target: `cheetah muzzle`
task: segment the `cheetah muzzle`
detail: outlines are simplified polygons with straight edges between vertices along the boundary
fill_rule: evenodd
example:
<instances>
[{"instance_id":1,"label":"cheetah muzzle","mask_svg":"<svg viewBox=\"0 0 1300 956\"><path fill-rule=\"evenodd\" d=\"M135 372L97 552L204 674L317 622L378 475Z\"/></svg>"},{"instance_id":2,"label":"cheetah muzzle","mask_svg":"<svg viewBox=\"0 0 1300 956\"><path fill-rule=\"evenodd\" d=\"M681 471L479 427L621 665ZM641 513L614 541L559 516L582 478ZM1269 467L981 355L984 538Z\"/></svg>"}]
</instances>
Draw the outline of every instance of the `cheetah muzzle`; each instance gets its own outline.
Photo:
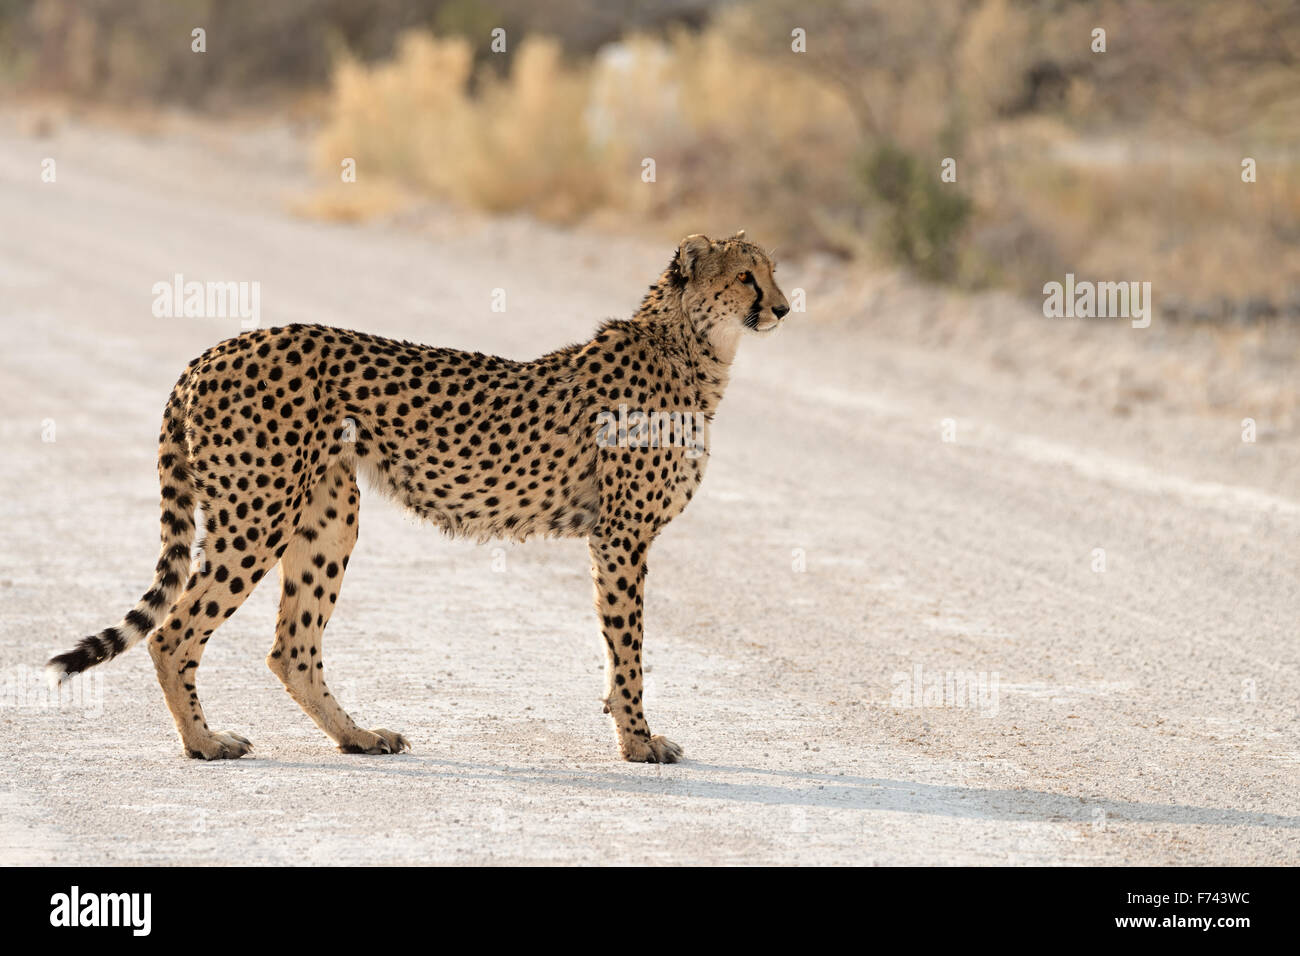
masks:
<instances>
[{"instance_id":1,"label":"cheetah muzzle","mask_svg":"<svg viewBox=\"0 0 1300 956\"><path fill-rule=\"evenodd\" d=\"M116 656L145 639L186 755L207 760L237 758L253 749L246 737L209 729L196 689L197 668L208 639L277 563L281 594L275 640L266 662L302 708L345 754L398 754L410 748L401 733L360 728L327 689L322 641L358 534L359 475L448 534L476 539L586 536L608 669L604 705L615 725L620 753L629 761L673 763L683 748L650 730L643 706L642 641L647 552L659 531L685 508L701 482L708 459L709 427L723 395L738 343L746 332L770 333L790 311L768 256L740 234L724 240L687 236L631 320L606 321L589 341L559 349L530 362L427 346L314 324L254 330L220 343L190 363L170 393L159 437L161 551L152 585L123 620L48 661L56 682ZM191 567L191 553L201 523L203 562Z\"/></svg>"}]
</instances>

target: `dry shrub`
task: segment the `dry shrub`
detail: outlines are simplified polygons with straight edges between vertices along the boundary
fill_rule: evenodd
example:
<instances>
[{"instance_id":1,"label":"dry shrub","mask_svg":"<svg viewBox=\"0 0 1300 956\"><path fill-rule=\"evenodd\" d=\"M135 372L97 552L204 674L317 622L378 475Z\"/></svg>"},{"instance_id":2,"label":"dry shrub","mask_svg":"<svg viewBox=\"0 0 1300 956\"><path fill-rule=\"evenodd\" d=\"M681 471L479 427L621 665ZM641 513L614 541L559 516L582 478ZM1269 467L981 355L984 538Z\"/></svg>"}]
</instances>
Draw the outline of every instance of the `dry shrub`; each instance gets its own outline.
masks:
<instances>
[{"instance_id":1,"label":"dry shrub","mask_svg":"<svg viewBox=\"0 0 1300 956\"><path fill-rule=\"evenodd\" d=\"M677 32L665 43L638 36L606 49L592 64L567 65L554 41L530 37L522 43L507 76L486 69L474 77L468 43L414 32L403 36L393 60L370 67L345 58L334 72L326 126L316 145L321 170L334 175L343 157L356 158L359 177L380 175L429 193L496 212L525 211L552 220L571 221L599 210L645 215L675 228L749 228L779 241L809 247L825 241L820 220L855 188L851 161L858 144L852 114L832 88L790 66L780 66L736 49L720 28L697 34ZM646 158L655 162L655 182L642 180Z\"/></svg>"},{"instance_id":2,"label":"dry shrub","mask_svg":"<svg viewBox=\"0 0 1300 956\"><path fill-rule=\"evenodd\" d=\"M1280 0L1263 0L1250 16L1198 6L1173 23L1149 0L1070 4L996 0L807 4L802 0L753 0L721 8L703 30L627 37L600 50L591 61L566 59L552 41L530 37L519 45L507 75L476 67L467 41L407 33L389 62L368 66L347 58L337 65L319 154L323 168L336 177L340 158L354 156L361 180L382 179L494 212L523 211L554 220L636 224L658 234L745 229L788 252L822 248L859 256L875 248L933 278L1002 285L1035 295L1068 270L1082 277L1150 279L1161 296L1196 302L1263 297L1280 307L1300 289L1300 164L1285 130L1300 110L1300 93L1286 83L1287 43L1300 48L1300 16ZM1105 12L1112 46L1103 57L1089 52L1089 32ZM1241 183L1239 157L1256 153L1260 162L1259 183ZM791 52L789 26L807 27L808 52ZM938 179L943 158L956 158L957 183ZM1275 26L1273 37L1251 33L1252 16ZM647 159L654 162L655 182L642 180Z\"/></svg>"},{"instance_id":3,"label":"dry shrub","mask_svg":"<svg viewBox=\"0 0 1300 956\"><path fill-rule=\"evenodd\" d=\"M594 70L592 119L606 148L610 200L618 207L664 222L668 231L745 228L769 241L808 249L828 242L821 219L855 196L852 160L859 139L850 109L829 85L797 69L794 61L776 62L737 47L725 27L716 26L699 34L677 32L666 44L635 37L598 61ZM643 183L641 173L645 158L655 161L656 182Z\"/></svg>"},{"instance_id":4,"label":"dry shrub","mask_svg":"<svg viewBox=\"0 0 1300 956\"><path fill-rule=\"evenodd\" d=\"M507 79L486 76L481 94L475 99L469 131L469 149L461 155L456 174L459 197L491 211L527 210L547 219L569 221L594 208L603 200L602 173L581 117L587 105L587 77L584 71L564 67L558 43L547 39L529 38L522 43Z\"/></svg>"},{"instance_id":5,"label":"dry shrub","mask_svg":"<svg viewBox=\"0 0 1300 956\"><path fill-rule=\"evenodd\" d=\"M394 179L406 186L494 211L522 210L550 219L571 220L601 201L600 177L580 121L586 102L586 81L581 72L564 67L556 44L541 38L523 42L507 78L481 73L474 96L470 92L474 56L468 42L460 38L441 39L422 32L405 33L392 60L372 67L344 58L334 73L328 120L315 148L320 168L336 175L343 158L356 159L358 183L369 177Z\"/></svg>"},{"instance_id":6,"label":"dry shrub","mask_svg":"<svg viewBox=\"0 0 1300 956\"><path fill-rule=\"evenodd\" d=\"M317 141L317 158L322 169L336 176L344 158L356 159L358 182L367 177L385 177L436 193L455 192L463 154L471 145L474 111L466 94L473 54L464 39L439 40L422 33L409 33L400 38L395 59L370 68L347 56L338 64L332 79L329 122Z\"/></svg>"}]
</instances>

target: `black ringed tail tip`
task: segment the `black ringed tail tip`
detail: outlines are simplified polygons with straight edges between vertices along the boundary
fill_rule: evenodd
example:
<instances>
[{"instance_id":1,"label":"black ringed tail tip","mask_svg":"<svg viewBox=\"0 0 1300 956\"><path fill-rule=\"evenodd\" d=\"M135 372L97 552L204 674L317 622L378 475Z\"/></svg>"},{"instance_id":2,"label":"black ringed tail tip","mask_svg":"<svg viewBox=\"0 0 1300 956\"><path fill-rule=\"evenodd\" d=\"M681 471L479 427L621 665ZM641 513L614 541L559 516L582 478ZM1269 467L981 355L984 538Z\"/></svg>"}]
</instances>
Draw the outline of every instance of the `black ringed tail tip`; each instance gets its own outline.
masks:
<instances>
[{"instance_id":1,"label":"black ringed tail tip","mask_svg":"<svg viewBox=\"0 0 1300 956\"><path fill-rule=\"evenodd\" d=\"M108 628L99 634L86 637L80 640L72 650L51 658L47 663L46 668L52 679L60 682L67 677L84 671L93 666L113 658L127 649L127 641L116 628Z\"/></svg>"}]
</instances>

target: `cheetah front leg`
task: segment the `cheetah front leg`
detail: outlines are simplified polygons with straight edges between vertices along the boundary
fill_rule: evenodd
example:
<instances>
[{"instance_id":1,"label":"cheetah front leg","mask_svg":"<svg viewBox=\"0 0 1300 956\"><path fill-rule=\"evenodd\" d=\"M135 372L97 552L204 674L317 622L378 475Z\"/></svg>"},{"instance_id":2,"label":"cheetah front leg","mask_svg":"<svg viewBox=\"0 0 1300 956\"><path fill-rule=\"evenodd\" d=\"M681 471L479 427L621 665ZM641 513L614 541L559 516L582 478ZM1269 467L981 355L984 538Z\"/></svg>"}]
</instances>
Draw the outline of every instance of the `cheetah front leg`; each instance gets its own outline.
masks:
<instances>
[{"instance_id":1,"label":"cheetah front leg","mask_svg":"<svg viewBox=\"0 0 1300 956\"><path fill-rule=\"evenodd\" d=\"M383 729L367 730L359 727L325 685L322 634L335 606L348 560L358 535L359 492L353 467L336 463L305 497L300 522L280 560L281 596L275 643L266 662L304 712L346 753L373 754L399 753L410 748L403 735Z\"/></svg>"},{"instance_id":2,"label":"cheetah front leg","mask_svg":"<svg viewBox=\"0 0 1300 956\"><path fill-rule=\"evenodd\" d=\"M607 657L607 683L604 701L606 711L614 718L621 755L628 761L674 763L682 754L682 748L665 737L651 734L644 715L642 670L643 596L649 540L633 531L605 527L593 534L589 540L596 591L596 607L600 616Z\"/></svg>"}]
</instances>

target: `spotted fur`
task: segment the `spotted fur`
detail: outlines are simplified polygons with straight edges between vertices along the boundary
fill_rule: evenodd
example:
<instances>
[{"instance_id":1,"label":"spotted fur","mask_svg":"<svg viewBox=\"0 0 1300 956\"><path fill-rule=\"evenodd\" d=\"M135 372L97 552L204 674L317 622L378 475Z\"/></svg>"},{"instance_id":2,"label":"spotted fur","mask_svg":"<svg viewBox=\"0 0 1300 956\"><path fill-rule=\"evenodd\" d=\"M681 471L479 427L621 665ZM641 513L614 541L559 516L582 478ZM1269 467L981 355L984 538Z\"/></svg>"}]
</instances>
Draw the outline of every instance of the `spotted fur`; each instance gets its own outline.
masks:
<instances>
[{"instance_id":1,"label":"spotted fur","mask_svg":"<svg viewBox=\"0 0 1300 956\"><path fill-rule=\"evenodd\" d=\"M205 759L240 757L253 746L242 735L210 730L198 697L195 678L205 644L273 566L279 565L281 596L275 642L266 662L300 706L345 753L395 753L409 747L400 733L359 728L325 684L322 641L358 533L359 471L376 487L448 533L476 539L587 536L608 673L604 705L613 718L622 756L632 761L673 762L682 748L649 730L642 701L643 606L647 553L660 528L683 510L701 482L707 460L708 426L727 386L729 367L742 334L775 330L789 310L766 254L739 234L727 240L687 236L632 320L605 322L592 339L527 362L414 344L326 326L300 325L251 331L217 345L192 362L178 380L165 409L159 443L162 548L153 585L123 620L48 662L56 680L110 659L145 638L186 754ZM597 438L601 413L617 414L620 404L632 410L689 414L702 423L689 448L661 441L648 447ZM203 526L202 563L191 570L196 508Z\"/></svg>"}]
</instances>

